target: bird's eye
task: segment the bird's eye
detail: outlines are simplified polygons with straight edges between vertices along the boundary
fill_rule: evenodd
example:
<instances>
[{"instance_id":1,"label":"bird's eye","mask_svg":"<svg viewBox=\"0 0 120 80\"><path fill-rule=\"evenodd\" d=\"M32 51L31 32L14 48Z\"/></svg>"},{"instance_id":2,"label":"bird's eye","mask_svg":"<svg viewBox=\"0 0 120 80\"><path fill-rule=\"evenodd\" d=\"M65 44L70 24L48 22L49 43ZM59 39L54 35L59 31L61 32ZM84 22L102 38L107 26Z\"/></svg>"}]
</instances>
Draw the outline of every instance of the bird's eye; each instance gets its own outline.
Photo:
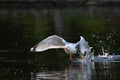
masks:
<instances>
[{"instance_id":1,"label":"bird's eye","mask_svg":"<svg viewBox=\"0 0 120 80\"><path fill-rule=\"evenodd\" d=\"M78 46L76 46L75 49L78 49Z\"/></svg>"}]
</instances>

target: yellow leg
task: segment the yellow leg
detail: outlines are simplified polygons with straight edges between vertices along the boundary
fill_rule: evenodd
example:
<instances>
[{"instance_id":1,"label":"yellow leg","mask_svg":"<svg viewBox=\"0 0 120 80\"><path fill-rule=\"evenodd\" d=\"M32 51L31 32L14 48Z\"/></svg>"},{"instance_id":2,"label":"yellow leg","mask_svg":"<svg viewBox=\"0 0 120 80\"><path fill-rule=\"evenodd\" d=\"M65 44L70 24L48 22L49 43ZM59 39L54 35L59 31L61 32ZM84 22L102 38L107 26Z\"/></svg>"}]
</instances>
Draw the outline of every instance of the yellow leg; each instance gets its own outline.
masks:
<instances>
[{"instance_id":1,"label":"yellow leg","mask_svg":"<svg viewBox=\"0 0 120 80\"><path fill-rule=\"evenodd\" d=\"M80 60L84 59L83 58L81 53L78 55L80 56Z\"/></svg>"},{"instance_id":2,"label":"yellow leg","mask_svg":"<svg viewBox=\"0 0 120 80\"><path fill-rule=\"evenodd\" d=\"M71 62L72 60L73 54L70 54L69 59Z\"/></svg>"}]
</instances>

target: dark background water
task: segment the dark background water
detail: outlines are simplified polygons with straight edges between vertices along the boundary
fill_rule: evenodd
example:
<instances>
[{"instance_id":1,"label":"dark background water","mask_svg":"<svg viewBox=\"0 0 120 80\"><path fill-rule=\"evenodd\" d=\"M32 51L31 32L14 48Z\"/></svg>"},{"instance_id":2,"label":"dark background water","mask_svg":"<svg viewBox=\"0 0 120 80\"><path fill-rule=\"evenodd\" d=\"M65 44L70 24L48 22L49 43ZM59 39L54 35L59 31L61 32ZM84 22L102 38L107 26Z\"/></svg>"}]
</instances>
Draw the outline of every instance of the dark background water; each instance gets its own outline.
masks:
<instances>
[{"instance_id":1,"label":"dark background water","mask_svg":"<svg viewBox=\"0 0 120 80\"><path fill-rule=\"evenodd\" d=\"M79 6L75 7L55 8L48 7L42 8L19 8L15 7L13 8L6 7L0 8L0 79L3 80L31 80L41 80L41 75L37 76L35 76L39 73L45 74L43 75L50 74L53 78L57 77L63 80L72 80L76 79L89 80L119 80L120 63L118 62L98 62L91 66L91 64L87 66L85 65L77 64L69 64L68 57L68 55L61 49L54 50L50 50L43 52L39 53L35 53L29 52L30 48L38 42L47 37L51 35L56 34L62 37L66 40L70 42L75 42L79 41L80 35L84 36L87 41L88 41L89 45L93 47L95 51L95 55L101 54L101 48L104 48L108 53L113 54L119 55L120 51L120 17L120 7L118 6ZM58 75L52 76L54 72L63 74L64 75ZM39 79L36 78L38 77Z\"/></svg>"}]
</instances>

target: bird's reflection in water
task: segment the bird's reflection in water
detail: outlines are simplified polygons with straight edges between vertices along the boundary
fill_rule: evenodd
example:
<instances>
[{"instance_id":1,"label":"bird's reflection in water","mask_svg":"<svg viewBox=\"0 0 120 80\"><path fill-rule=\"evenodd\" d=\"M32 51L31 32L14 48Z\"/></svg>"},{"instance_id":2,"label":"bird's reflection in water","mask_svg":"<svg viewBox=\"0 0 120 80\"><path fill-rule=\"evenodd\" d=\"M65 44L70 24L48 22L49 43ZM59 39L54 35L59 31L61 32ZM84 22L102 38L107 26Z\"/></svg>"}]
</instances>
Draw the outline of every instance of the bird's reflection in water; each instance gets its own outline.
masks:
<instances>
[{"instance_id":1,"label":"bird's reflection in water","mask_svg":"<svg viewBox=\"0 0 120 80\"><path fill-rule=\"evenodd\" d=\"M65 70L65 80L92 80L92 75L94 74L92 74L95 68L94 67L94 62L90 62L86 63L83 63L79 64L75 63L70 64L68 68L66 69Z\"/></svg>"},{"instance_id":2,"label":"bird's reflection in water","mask_svg":"<svg viewBox=\"0 0 120 80\"><path fill-rule=\"evenodd\" d=\"M92 78L94 71L93 73L94 69L94 62L88 62L90 63L85 64L87 63L72 63L67 66L69 67L66 67L64 71L55 71L41 72L35 74L34 77L32 74L32 79L30 80L90 80L94 79Z\"/></svg>"}]
</instances>

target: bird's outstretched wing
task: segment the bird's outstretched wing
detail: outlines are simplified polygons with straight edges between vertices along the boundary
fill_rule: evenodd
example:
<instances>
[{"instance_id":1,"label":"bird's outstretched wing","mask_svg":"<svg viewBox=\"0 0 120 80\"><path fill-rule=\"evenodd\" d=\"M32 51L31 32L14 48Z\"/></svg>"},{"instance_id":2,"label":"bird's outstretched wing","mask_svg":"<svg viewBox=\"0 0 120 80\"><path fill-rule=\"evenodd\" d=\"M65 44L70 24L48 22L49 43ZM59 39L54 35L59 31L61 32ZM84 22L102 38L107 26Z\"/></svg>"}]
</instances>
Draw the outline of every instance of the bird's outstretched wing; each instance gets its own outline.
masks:
<instances>
[{"instance_id":1,"label":"bird's outstretched wing","mask_svg":"<svg viewBox=\"0 0 120 80\"><path fill-rule=\"evenodd\" d=\"M37 44L31 48L31 51L34 52L40 52L48 49L55 48L64 48L65 47L65 43L66 41L62 38L56 35L51 35L53 36L50 36L46 38L42 41Z\"/></svg>"},{"instance_id":2,"label":"bird's outstretched wing","mask_svg":"<svg viewBox=\"0 0 120 80\"><path fill-rule=\"evenodd\" d=\"M81 36L81 38L79 42L80 50L80 51L83 55L85 52L90 53L91 52L91 48L88 44L88 42L84 39L85 38Z\"/></svg>"},{"instance_id":3,"label":"bird's outstretched wing","mask_svg":"<svg viewBox=\"0 0 120 80\"><path fill-rule=\"evenodd\" d=\"M88 42L84 39L85 38L81 36L80 42L80 46L85 48L89 48Z\"/></svg>"}]
</instances>

